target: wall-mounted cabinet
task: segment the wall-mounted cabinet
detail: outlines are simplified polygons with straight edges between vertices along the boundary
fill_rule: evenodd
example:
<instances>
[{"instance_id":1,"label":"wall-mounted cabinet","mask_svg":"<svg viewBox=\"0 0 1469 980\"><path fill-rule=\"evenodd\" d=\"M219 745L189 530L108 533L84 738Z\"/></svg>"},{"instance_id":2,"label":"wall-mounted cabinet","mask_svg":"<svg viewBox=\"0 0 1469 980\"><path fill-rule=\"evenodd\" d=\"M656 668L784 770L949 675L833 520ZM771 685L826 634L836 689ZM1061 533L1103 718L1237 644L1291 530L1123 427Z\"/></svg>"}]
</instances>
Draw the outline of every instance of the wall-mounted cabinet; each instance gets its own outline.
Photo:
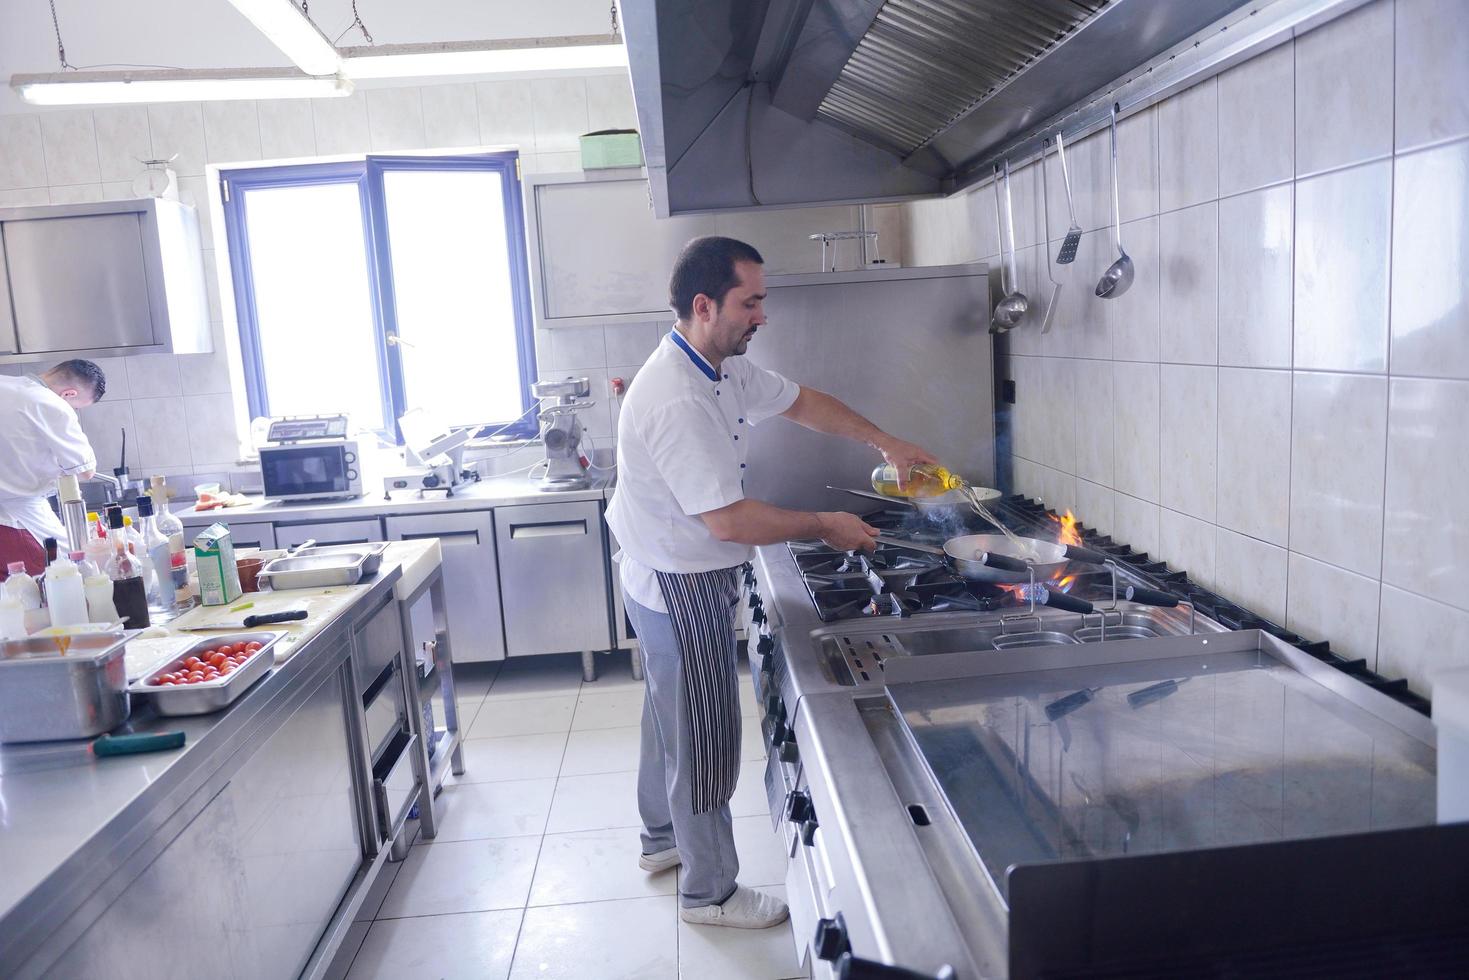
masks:
<instances>
[{"instance_id":1,"label":"wall-mounted cabinet","mask_svg":"<svg viewBox=\"0 0 1469 980\"><path fill-rule=\"evenodd\" d=\"M0 362L47 360L80 356L116 356L143 353L196 353L212 350L203 255L197 213L189 206L160 198L82 204L0 209Z\"/></svg>"},{"instance_id":2,"label":"wall-mounted cabinet","mask_svg":"<svg viewBox=\"0 0 1469 980\"><path fill-rule=\"evenodd\" d=\"M860 206L840 206L689 215L657 220L652 209L646 177L637 170L595 174L535 175L525 179L526 207L536 324L543 327L629 322L668 317L668 280L680 249L693 238L712 234L734 237L752 244L764 256L766 275L821 272L822 246L809 240L811 233L858 230L862 217ZM840 268L852 268L860 260L854 243L839 258Z\"/></svg>"}]
</instances>

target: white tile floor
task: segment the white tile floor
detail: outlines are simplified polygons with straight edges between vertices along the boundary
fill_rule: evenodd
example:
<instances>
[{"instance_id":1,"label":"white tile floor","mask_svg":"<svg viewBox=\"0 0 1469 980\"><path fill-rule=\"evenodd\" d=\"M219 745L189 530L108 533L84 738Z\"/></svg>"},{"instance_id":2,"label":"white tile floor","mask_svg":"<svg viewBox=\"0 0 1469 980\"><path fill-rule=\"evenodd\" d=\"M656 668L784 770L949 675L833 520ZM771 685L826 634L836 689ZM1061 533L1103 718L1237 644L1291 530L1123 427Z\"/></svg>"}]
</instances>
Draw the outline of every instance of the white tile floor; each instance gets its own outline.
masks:
<instances>
[{"instance_id":1,"label":"white tile floor","mask_svg":"<svg viewBox=\"0 0 1469 980\"><path fill-rule=\"evenodd\" d=\"M442 792L443 817L437 839L415 843L404 863L389 866L335 966L349 980L471 978L666 978L670 980L780 980L807 975L797 965L789 924L760 932L691 926L677 920L676 871L650 876L636 866L639 848L635 785L643 685L632 679L626 657L599 656L600 680L583 685L578 656L533 658L458 669L461 724L470 734L465 746L466 773ZM743 775L732 802L742 882L783 894L785 862L778 836L772 833L761 777L763 756L749 683L741 685L745 730Z\"/></svg>"}]
</instances>

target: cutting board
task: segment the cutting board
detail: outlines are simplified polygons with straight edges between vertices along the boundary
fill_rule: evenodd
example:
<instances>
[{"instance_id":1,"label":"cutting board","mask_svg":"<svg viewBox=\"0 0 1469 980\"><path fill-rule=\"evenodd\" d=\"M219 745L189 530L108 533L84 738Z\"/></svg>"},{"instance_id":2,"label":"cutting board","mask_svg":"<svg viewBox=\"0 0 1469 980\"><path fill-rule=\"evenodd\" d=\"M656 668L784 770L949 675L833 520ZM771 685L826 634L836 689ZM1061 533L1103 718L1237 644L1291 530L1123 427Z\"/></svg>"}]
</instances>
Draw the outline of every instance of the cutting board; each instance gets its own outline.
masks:
<instances>
[{"instance_id":1,"label":"cutting board","mask_svg":"<svg viewBox=\"0 0 1469 980\"><path fill-rule=\"evenodd\" d=\"M369 586L360 585L272 592L247 593L228 605L196 607L172 622L167 628L181 639L192 641L208 638L211 633L192 630L183 633L181 627L217 628L224 632L237 628L215 624L239 623L248 615L260 615L302 609L308 614L305 620L271 624L262 628L286 634L273 650L276 663L287 661L309 639L313 637L338 615L350 607Z\"/></svg>"}]
</instances>

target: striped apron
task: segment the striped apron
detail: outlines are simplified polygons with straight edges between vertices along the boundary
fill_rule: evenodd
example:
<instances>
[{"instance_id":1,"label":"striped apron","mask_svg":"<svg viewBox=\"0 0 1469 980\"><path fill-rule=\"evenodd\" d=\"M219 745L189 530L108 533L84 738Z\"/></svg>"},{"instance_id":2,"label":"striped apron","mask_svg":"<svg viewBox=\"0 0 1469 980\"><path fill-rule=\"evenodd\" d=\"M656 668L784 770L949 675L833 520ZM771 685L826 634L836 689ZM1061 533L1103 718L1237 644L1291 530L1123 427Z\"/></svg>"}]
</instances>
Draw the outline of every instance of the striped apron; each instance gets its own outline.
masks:
<instances>
[{"instance_id":1,"label":"striped apron","mask_svg":"<svg viewBox=\"0 0 1469 980\"><path fill-rule=\"evenodd\" d=\"M696 815L724 807L732 797L739 774L740 750L740 720L733 625L739 591L737 567L697 573L656 573L679 645L687 715L690 725L692 808Z\"/></svg>"}]
</instances>

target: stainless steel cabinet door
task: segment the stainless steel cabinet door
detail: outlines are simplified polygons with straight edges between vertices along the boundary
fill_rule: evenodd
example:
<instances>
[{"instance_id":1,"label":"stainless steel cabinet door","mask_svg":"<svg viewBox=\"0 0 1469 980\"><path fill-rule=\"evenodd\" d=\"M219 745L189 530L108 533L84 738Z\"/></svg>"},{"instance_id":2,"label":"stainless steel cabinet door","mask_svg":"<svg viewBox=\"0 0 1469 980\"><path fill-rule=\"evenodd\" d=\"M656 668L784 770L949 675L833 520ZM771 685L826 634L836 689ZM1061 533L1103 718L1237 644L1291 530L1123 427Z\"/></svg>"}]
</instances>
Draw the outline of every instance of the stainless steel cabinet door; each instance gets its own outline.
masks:
<instances>
[{"instance_id":1,"label":"stainless steel cabinet door","mask_svg":"<svg viewBox=\"0 0 1469 980\"><path fill-rule=\"evenodd\" d=\"M504 660L507 653L502 622L500 584L495 543L495 528L491 510L459 513L385 518L387 540L439 539L443 556L442 570L450 643L454 663Z\"/></svg>"},{"instance_id":2,"label":"stainless steel cabinet door","mask_svg":"<svg viewBox=\"0 0 1469 980\"><path fill-rule=\"evenodd\" d=\"M16 353L18 348L16 331L11 309L11 301L3 234L0 234L0 354Z\"/></svg>"},{"instance_id":3,"label":"stainless steel cabinet door","mask_svg":"<svg viewBox=\"0 0 1469 980\"><path fill-rule=\"evenodd\" d=\"M497 549L502 581L501 591L505 620L507 656L608 649L611 644L607 601L608 583L599 503L592 501L502 507L494 510Z\"/></svg>"},{"instance_id":4,"label":"stainless steel cabinet door","mask_svg":"<svg viewBox=\"0 0 1469 980\"><path fill-rule=\"evenodd\" d=\"M111 977L123 980L220 977L295 977L301 972L362 862L349 757L340 671L333 670L262 743L241 748L251 756L225 785L47 972L48 978ZM195 924L165 937L171 925Z\"/></svg>"},{"instance_id":5,"label":"stainless steel cabinet door","mask_svg":"<svg viewBox=\"0 0 1469 980\"><path fill-rule=\"evenodd\" d=\"M4 223L3 230L19 351L23 353L150 346L165 339L155 337L144 253L142 220L137 212L9 221Z\"/></svg>"},{"instance_id":6,"label":"stainless steel cabinet door","mask_svg":"<svg viewBox=\"0 0 1469 980\"><path fill-rule=\"evenodd\" d=\"M290 548L311 539L322 544L357 544L384 540L378 519L328 522L305 524L275 524L275 548Z\"/></svg>"},{"instance_id":7,"label":"stainless steel cabinet door","mask_svg":"<svg viewBox=\"0 0 1469 980\"><path fill-rule=\"evenodd\" d=\"M276 549L277 545L273 525L266 522L224 522L229 527L234 547L237 551L246 548L258 548L264 550ZM191 527L185 530L186 540L191 541L193 536L204 528Z\"/></svg>"}]
</instances>

